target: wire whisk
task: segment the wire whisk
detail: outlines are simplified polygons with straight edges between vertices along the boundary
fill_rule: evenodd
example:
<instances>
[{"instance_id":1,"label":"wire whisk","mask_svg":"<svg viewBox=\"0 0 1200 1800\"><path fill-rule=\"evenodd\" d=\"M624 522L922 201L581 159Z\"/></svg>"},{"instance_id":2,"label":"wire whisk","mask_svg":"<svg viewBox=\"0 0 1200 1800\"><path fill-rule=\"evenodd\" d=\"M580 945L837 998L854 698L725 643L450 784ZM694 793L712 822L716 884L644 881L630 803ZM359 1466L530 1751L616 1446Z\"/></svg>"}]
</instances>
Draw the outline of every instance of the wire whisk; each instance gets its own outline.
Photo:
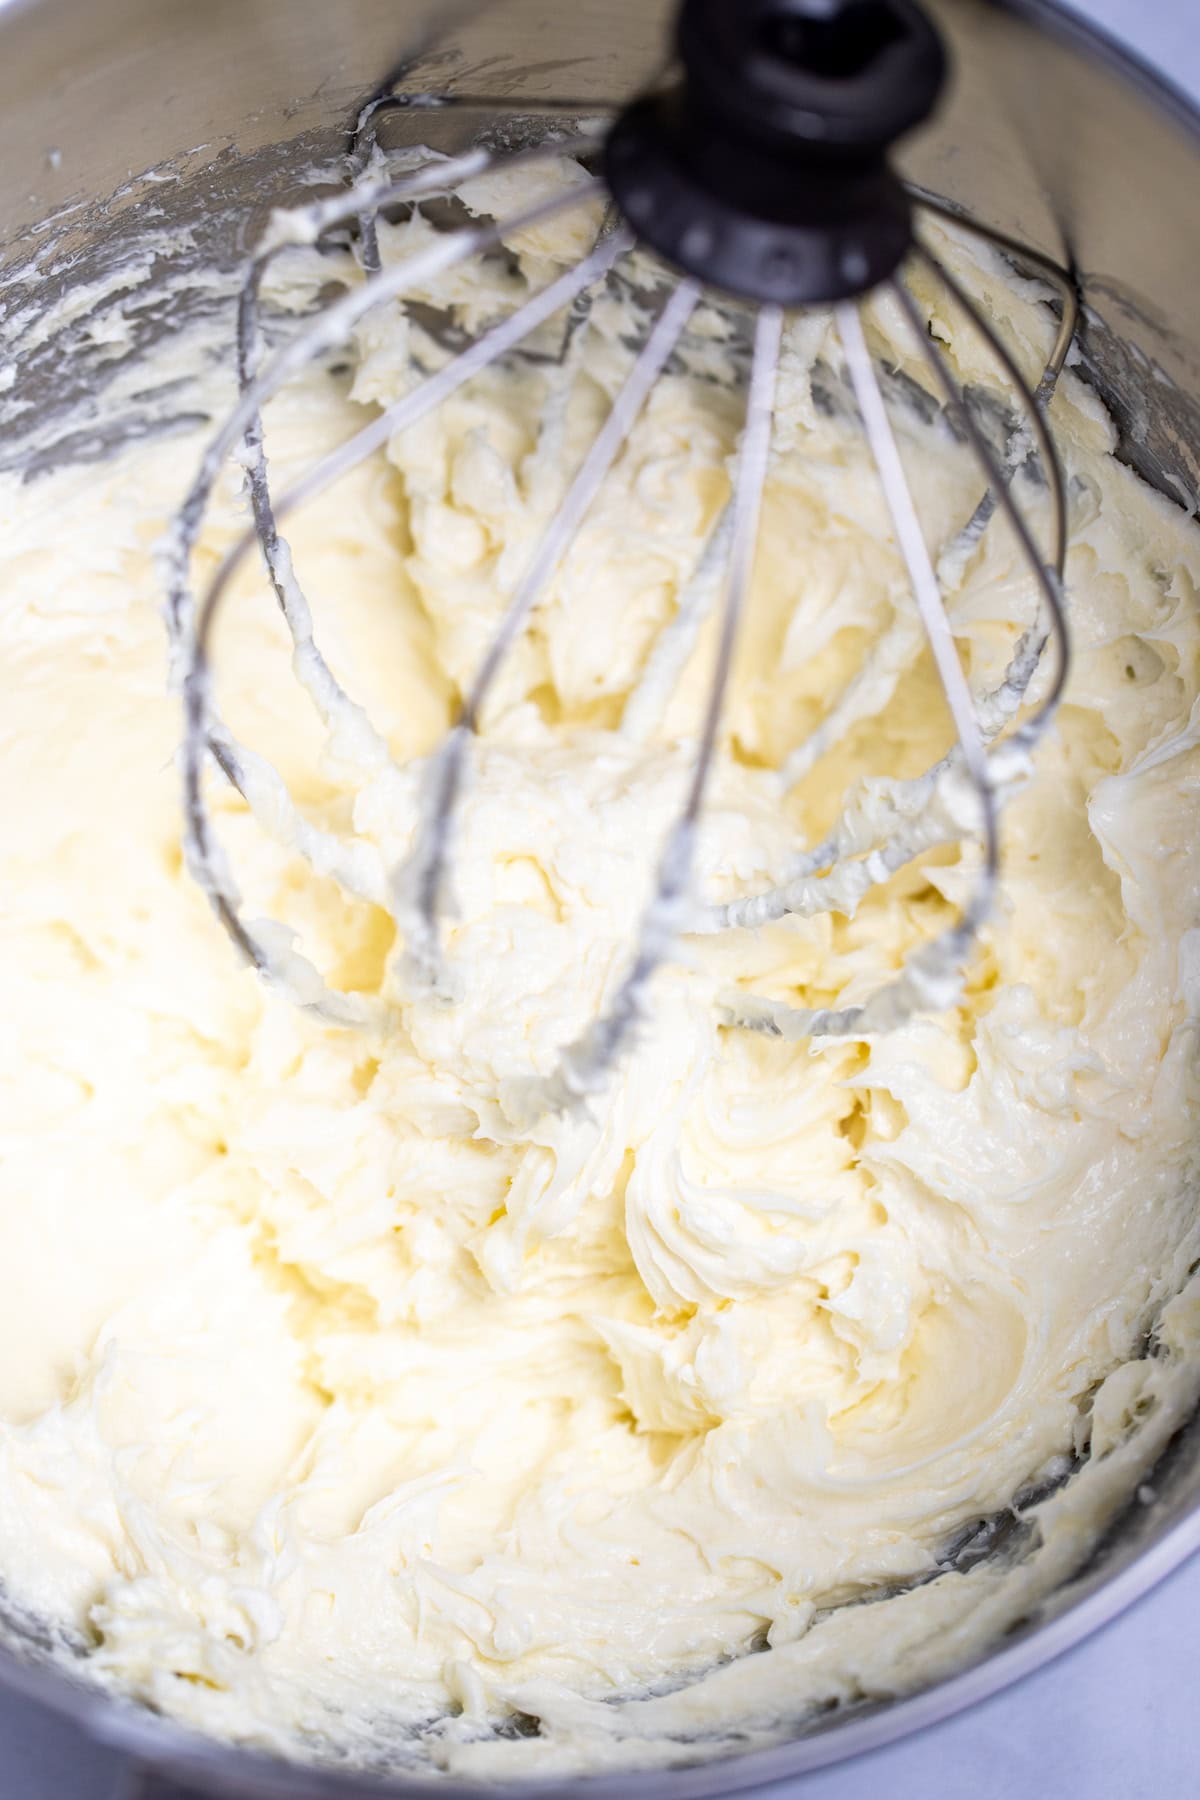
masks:
<instances>
[{"instance_id":1,"label":"wire whisk","mask_svg":"<svg viewBox=\"0 0 1200 1800\"><path fill-rule=\"evenodd\" d=\"M281 927L248 923L206 799L205 770L211 758L260 823L353 896L387 908L401 924L400 992L453 998L442 946L459 809L475 737L502 668L585 520L701 302L726 294L754 307L744 419L727 502L625 706L621 734L642 738L715 610L715 651L685 798L665 838L629 962L602 1011L524 1095L528 1115L571 1107L599 1091L646 1017L653 975L686 934L751 929L792 916L853 912L866 893L933 848L972 839L982 850L960 913L862 1002L809 1009L728 989L719 1000L719 1023L793 1039L872 1035L953 1003L973 942L996 901L1001 803L1050 725L1068 677L1069 648L1063 598L1068 511L1063 471L1045 415L1076 330L1077 304L1070 276L1036 251L899 184L885 161L891 142L931 110L944 72L937 38L910 0L881 5L898 28L869 53L853 0L801 22L770 0L737 10L691 0L679 15L680 80L630 104L610 124L564 128L516 154L482 147L390 175L372 141L381 107L437 103L436 95L378 96L362 110L344 192L272 216L248 263L237 318L238 400L213 436L174 523L166 551L168 632L184 701L184 832L189 865L239 952L265 980L332 1025L387 1028L391 1002L333 990ZM409 855L389 869L374 846L313 824L269 764L235 740L217 709L210 663L214 626L235 576L257 545L291 640L293 670L329 735L369 770L389 767L388 744L324 659L281 523L548 323L562 317L562 397L596 297L637 247L657 253L675 273L603 421L525 566L446 737L425 765L419 819ZM741 619L751 596L762 503L771 459L781 347L791 314L831 306L846 377L954 729L953 748L921 776L861 781L822 841L802 848L778 884L714 906L691 892L696 841L715 759ZM364 316L600 196L603 220L588 253L470 341L280 494L271 492L263 439L263 406L310 362L336 349ZM930 390L979 470L981 499L935 563L920 523L864 325L863 298L888 296L928 374ZM1034 583L1036 608L992 689L972 692L943 596L998 515L1006 521ZM942 217L1041 279L1058 301L1056 341L1034 389L1000 334L920 234L921 219ZM473 177L569 157L604 171L538 197L506 219L477 217L385 268L375 222L387 209L456 196ZM268 356L259 318L263 278L280 252L349 233L363 278ZM992 360L1018 415L999 450L979 422L905 280L910 268L931 279ZM191 562L211 499L230 457L244 466L253 519L196 599ZM781 770L788 786L812 769L829 735L859 704L872 670L869 663ZM1037 471L1049 499L1049 544L1041 548L1014 490L1025 467ZM1036 705L1029 694L1047 664Z\"/></svg>"}]
</instances>

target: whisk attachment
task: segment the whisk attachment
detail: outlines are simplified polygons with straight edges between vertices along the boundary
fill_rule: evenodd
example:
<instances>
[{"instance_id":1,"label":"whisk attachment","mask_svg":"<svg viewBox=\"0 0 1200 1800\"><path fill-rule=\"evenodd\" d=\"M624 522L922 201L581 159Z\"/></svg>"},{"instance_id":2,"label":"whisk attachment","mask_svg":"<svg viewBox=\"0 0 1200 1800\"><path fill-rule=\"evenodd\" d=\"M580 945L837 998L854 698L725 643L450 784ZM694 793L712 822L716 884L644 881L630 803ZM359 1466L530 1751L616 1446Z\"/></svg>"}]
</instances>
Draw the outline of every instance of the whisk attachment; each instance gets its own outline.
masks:
<instances>
[{"instance_id":1,"label":"whisk attachment","mask_svg":"<svg viewBox=\"0 0 1200 1800\"><path fill-rule=\"evenodd\" d=\"M873 1034L954 1002L973 940L992 908L999 871L999 806L1050 723L1067 675L1068 645L1062 590L1067 524L1064 476L1043 413L1066 358L1076 319L1071 279L1035 252L906 189L888 166L889 147L934 107L946 69L939 40L913 0L756 0L734 9L713 0L685 0L678 22L679 82L627 105L607 130L502 157L478 149L395 179L368 173L376 113L423 97L378 96L362 114L348 192L275 219L249 266L238 319L239 401L210 444L167 547L168 621L185 697L185 837L190 864L243 957L307 1008L335 1024L389 1024L386 1004L331 990L276 924L248 923L213 830L202 773L210 755L265 828L352 894L388 908L401 926L401 1000L454 994L441 945L441 918L450 910L455 822L469 772L469 753L504 663L588 514L707 288L731 294L755 308L745 421L731 471L731 493L624 706L621 735L644 741L714 609L719 611L708 690L684 800L666 835L632 952L598 1015L543 1076L512 1084L503 1102L514 1120L575 1105L595 1094L644 1021L652 979L684 934L744 930L825 911L851 915L869 892L931 848L975 840L981 851L958 916L872 992L844 1006L804 1007L729 988L719 998L719 1022L790 1038ZM551 381L531 472L557 483L568 400L596 293L637 239L682 272L634 353L628 373L511 595L446 739L426 764L412 849L398 868L385 869L375 848L318 828L294 805L276 774L233 739L215 707L209 658L213 624L234 575L257 542L292 641L294 667L334 746L371 771L389 766L388 744L324 661L280 522L557 315L565 318L557 386ZM751 590L787 309L832 305L850 395L882 488L916 609L898 620L780 771L785 789L806 775L829 737L855 721L915 651L917 625L929 645L955 735L952 748L921 776L860 781L822 842L801 848L777 885L718 904L696 903L691 872L741 617ZM447 192L484 170L561 154L572 145L599 150L611 203L591 251L402 396L282 494L272 497L263 442L262 405L309 360L329 352L371 307L396 298L599 190L593 181L530 206L513 218L457 229L388 268L381 266L375 220L385 206ZM876 287L891 294L948 417L977 465L984 491L969 518L935 558L920 528L859 302ZM914 229L923 213L940 213L1044 277L1058 293L1062 320L1040 381L1032 390L1000 335ZM997 513L1007 521L1039 599L998 683L976 693L960 661L946 600ZM263 358L257 304L265 269L282 248L357 221L364 280L269 358ZM1016 400L1017 420L996 452L905 285L905 266L934 277L983 342ZM227 553L197 608L190 597L189 561L216 479L231 452L244 465L254 522ZM1013 488L1034 457L1050 499L1050 544L1042 550Z\"/></svg>"},{"instance_id":2,"label":"whisk attachment","mask_svg":"<svg viewBox=\"0 0 1200 1800\"><path fill-rule=\"evenodd\" d=\"M617 119L605 143L604 170L615 200L640 235L670 262L707 283L743 298L788 306L819 305L864 292L891 274L907 253L911 239L911 201L887 159L892 144L931 114L943 85L946 63L940 40L924 14L908 0L746 0L734 7L720 0L684 0L676 23L676 48L682 72L676 85L633 102Z\"/></svg>"}]
</instances>

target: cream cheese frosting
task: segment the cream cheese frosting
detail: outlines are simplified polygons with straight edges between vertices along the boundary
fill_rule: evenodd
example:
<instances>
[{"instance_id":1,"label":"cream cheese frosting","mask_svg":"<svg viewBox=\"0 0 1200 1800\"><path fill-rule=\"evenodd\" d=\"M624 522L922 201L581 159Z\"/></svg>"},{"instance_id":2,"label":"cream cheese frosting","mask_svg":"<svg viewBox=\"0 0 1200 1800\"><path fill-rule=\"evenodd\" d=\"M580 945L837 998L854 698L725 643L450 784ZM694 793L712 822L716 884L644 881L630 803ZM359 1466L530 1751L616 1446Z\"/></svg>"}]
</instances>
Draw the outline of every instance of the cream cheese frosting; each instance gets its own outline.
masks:
<instances>
[{"instance_id":1,"label":"cream cheese frosting","mask_svg":"<svg viewBox=\"0 0 1200 1800\"><path fill-rule=\"evenodd\" d=\"M300 513L288 533L324 654L377 731L324 735L261 577L248 572L217 631L218 704L246 757L248 800L214 776L208 796L249 917L281 921L330 987L386 1003L382 1027L340 1030L305 1014L241 967L185 867L156 545L197 460L197 436L151 442L2 491L3 1030L0 1051L0 1578L11 1600L85 1652L87 1672L191 1725L284 1752L502 1776L671 1761L777 1735L810 1708L905 1690L968 1659L1070 1572L1193 1402L1197 1389L1195 1134L1200 966L1200 532L1114 458L1114 432L1090 389L1066 371L1052 413L1070 477L1072 679L1054 732L1006 795L1001 902L946 1005L888 1034L788 1042L727 1025L730 992L806 1006L857 1002L956 915L980 861L970 837L934 845L865 896L717 932L715 910L772 885L832 826L848 792L885 819L889 784L936 765L951 735L825 317L789 322L753 590L697 856L695 927L653 983L649 1026L588 1107L527 1119L517 1099L601 1009L627 967L659 854L691 769L715 622L699 619L673 686L657 682L655 652L723 517L742 414L743 343L733 311L703 306L505 668L476 742L453 851L449 1001L406 985L387 877L413 847L427 759L628 364L658 272L635 256L560 363L561 319ZM445 354L421 323L389 305L269 405L271 477L283 485ZM899 319L879 300L867 310L924 527L935 552L952 544L982 484L945 418L912 401L921 366ZM976 692L994 690L1037 599L1009 530L999 521L948 576L950 614ZM476 330L588 249L600 216L596 199L419 294ZM947 230L938 240L1033 371L1053 337L1044 296ZM957 1537L1082 1463L1030 1516L1033 1552L1016 1566L950 1567ZM274 321L357 272L347 256L296 246L274 265ZM506 211L582 174L569 160L471 183L472 210ZM962 380L997 393L984 349L918 277L918 295ZM241 468L225 474L195 560L202 579L245 526ZM431 240L421 214L379 230L386 262ZM1045 495L1027 471L1014 489L1044 534ZM297 849L337 843L341 885Z\"/></svg>"}]
</instances>

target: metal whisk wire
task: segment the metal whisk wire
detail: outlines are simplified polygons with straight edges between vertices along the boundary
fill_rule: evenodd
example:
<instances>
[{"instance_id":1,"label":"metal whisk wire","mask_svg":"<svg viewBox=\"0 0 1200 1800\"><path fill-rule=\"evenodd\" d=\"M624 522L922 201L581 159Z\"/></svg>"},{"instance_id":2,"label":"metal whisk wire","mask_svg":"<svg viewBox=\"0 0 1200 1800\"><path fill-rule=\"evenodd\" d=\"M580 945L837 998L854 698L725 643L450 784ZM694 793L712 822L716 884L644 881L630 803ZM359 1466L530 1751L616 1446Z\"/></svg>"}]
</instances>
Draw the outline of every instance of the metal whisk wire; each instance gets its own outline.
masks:
<instances>
[{"instance_id":1,"label":"metal whisk wire","mask_svg":"<svg viewBox=\"0 0 1200 1800\"><path fill-rule=\"evenodd\" d=\"M423 988L437 987L440 975L439 916L444 906L445 873L452 825L462 786L467 739L478 730L484 706L501 667L544 588L571 543L681 335L700 295L697 283L685 280L674 291L648 336L606 420L542 538L486 652L457 719L429 766L427 804L423 809L413 853L406 868L399 872L396 887L408 928L410 979Z\"/></svg>"},{"instance_id":2,"label":"metal whisk wire","mask_svg":"<svg viewBox=\"0 0 1200 1800\"><path fill-rule=\"evenodd\" d=\"M683 809L668 832L652 896L642 915L634 955L609 1007L573 1042L561 1051L555 1068L548 1078L531 1080L508 1096L509 1110L520 1120L575 1106L602 1087L628 1039L643 1021L648 990L655 971L673 950L687 924L696 836L714 756L740 621L752 582L760 515L769 462L774 398L782 329L782 309L767 304L757 315L744 429L734 480L728 562L720 630L697 753Z\"/></svg>"},{"instance_id":3,"label":"metal whisk wire","mask_svg":"<svg viewBox=\"0 0 1200 1800\"><path fill-rule=\"evenodd\" d=\"M465 356L432 375L315 466L309 474L272 505L262 444L261 405L301 367L336 344L359 316L522 226L551 217L581 200L581 192L544 201L503 224L463 230L371 279L339 301L255 374L252 324L242 332L247 380L237 404L209 445L167 545L168 631L177 657L184 699L185 848L191 867L235 945L260 974L332 1024L382 1024L392 1010L331 990L310 962L283 941L272 942L243 922L237 885L216 840L203 786L203 765L209 752L269 831L283 829L318 866L365 899L384 904L388 886L370 858L347 859L340 841L305 822L271 769L235 743L221 722L213 700L209 646L218 613L233 578L255 544L259 544L294 646L294 665L326 725L333 725L343 703L376 763L388 758L384 740L338 684L313 641L309 608L291 569L290 553L278 535L278 522L373 453L393 434L414 423L556 312L620 258L631 240L620 230L604 238L591 254L482 337ZM189 585L191 552L224 460L242 432L255 521L224 556L196 612ZM256 292L266 263L288 241L314 241L323 229L355 214L355 200L340 199L310 208L298 229L263 248L252 262L246 290ZM370 195L377 206L435 190L447 180L445 168L400 182L370 184ZM459 179L480 172L491 160L472 152Z\"/></svg>"}]
</instances>

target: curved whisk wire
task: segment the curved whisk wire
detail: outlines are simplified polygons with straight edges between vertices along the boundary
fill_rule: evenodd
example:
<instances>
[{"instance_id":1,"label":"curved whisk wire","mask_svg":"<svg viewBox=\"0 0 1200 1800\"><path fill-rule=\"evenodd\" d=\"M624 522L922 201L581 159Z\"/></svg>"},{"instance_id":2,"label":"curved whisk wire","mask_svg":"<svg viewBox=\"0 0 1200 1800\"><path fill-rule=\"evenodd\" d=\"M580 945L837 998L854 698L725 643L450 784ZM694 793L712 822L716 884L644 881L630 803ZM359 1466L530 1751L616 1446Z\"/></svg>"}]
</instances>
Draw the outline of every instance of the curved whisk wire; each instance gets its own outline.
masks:
<instances>
[{"instance_id":1,"label":"curved whisk wire","mask_svg":"<svg viewBox=\"0 0 1200 1800\"><path fill-rule=\"evenodd\" d=\"M477 733L484 706L506 658L540 596L569 547L679 339L699 297L699 285L686 279L675 289L645 341L607 417L538 546L504 614L463 703L460 714L427 769L425 801L412 854L397 877L396 893L407 930L409 983L419 988L436 989L442 984L439 920L445 905L446 870L453 826L463 783L468 740Z\"/></svg>"},{"instance_id":2,"label":"curved whisk wire","mask_svg":"<svg viewBox=\"0 0 1200 1800\"><path fill-rule=\"evenodd\" d=\"M999 870L998 810L993 760L985 753L1025 698L1048 640L1055 640L1055 667L1046 695L1003 746L1010 778L1044 735L1060 702L1069 666L1069 637L1062 591L1066 549L1066 491L1062 464L1043 416L1041 394L1052 392L1074 329L1074 304L1064 306L1064 320L1038 391L1031 389L1011 352L956 279L919 241L915 254L940 279L993 352L1021 402L1039 450L1052 504L1052 560L1047 564L1008 488L1019 464L1001 466L901 280L887 284L987 480L993 509L974 511L983 528L996 507L1005 515L1040 594L1039 617L1019 638L1001 684L978 706L971 696L952 642L935 571L914 513L855 306L843 303L837 318L866 432L956 729L958 745L925 775L905 781L875 784L857 799L832 833L799 860L784 884L707 911L700 929L750 928L791 915L808 916L821 911L853 912L866 893L927 850L956 840L965 826L957 778L964 770L973 786L983 833L984 864L959 919L911 956L899 975L862 1003L843 1008L800 1008L739 993L725 995L722 1012L728 1022L791 1038L858 1035L895 1027L920 1008L952 1003L958 970L993 905ZM880 837L871 816L882 812L892 828Z\"/></svg>"},{"instance_id":3,"label":"curved whisk wire","mask_svg":"<svg viewBox=\"0 0 1200 1800\"><path fill-rule=\"evenodd\" d=\"M1011 495L994 452L972 418L943 357L934 345L904 287L895 283L896 295L922 355L930 362L948 408L953 409L1003 514L1017 517L1017 542L1041 594L1038 618L1019 636L999 684L973 701L982 737L988 745L998 738L1023 704L1051 635L1058 657L1053 682L1040 703L1007 740L1006 768L1014 774L1047 730L1060 699L1069 661L1069 637L1062 591L1067 539L1065 478L1039 396L1052 391L1064 361L1076 315L1074 301L1067 307L1045 372L1036 390L1030 387L1010 351L956 281L950 291L993 351L1017 394L1045 471L1052 509L1050 561L1041 556ZM803 916L832 910L852 912L867 891L927 850L954 841L962 831L961 810L953 790L956 762L953 751L919 777L874 782L852 802L831 834L796 859L785 880L770 889L704 910L697 924L700 931L759 926L793 913ZM947 270L920 244L918 254L950 286Z\"/></svg>"},{"instance_id":4,"label":"curved whisk wire","mask_svg":"<svg viewBox=\"0 0 1200 1800\"><path fill-rule=\"evenodd\" d=\"M603 1086L625 1045L643 1022L648 989L655 972L672 951L688 921L695 842L714 757L739 626L753 577L758 528L770 454L774 399L782 329L782 309L767 304L758 311L744 426L730 506L729 555L719 635L698 748L684 807L667 834L651 898L643 913L633 958L609 1005L581 1036L563 1050L551 1075L516 1085L508 1096L509 1111L520 1119L579 1105Z\"/></svg>"},{"instance_id":5,"label":"curved whisk wire","mask_svg":"<svg viewBox=\"0 0 1200 1800\"><path fill-rule=\"evenodd\" d=\"M363 1024L390 1016L390 1008L331 990L308 960L290 946L278 925L246 925L236 882L215 837L203 785L203 768L209 753L267 826L305 851L322 871L334 874L351 892L380 903L384 897L373 861L306 822L272 771L237 745L221 723L213 699L209 651L213 627L231 582L265 527L272 545L267 564L299 658L305 657L327 726L362 718L313 645L307 603L290 574L290 555L278 534L278 521L358 465L397 432L413 424L570 302L586 284L603 277L628 246L628 238L618 231L604 236L590 254L484 335L461 357L426 379L326 457L272 505L270 500L223 558L196 612L186 586L189 554L222 463L218 448L229 443L239 427L261 441L261 403L295 371L295 341L252 379L205 454L172 545L176 642L184 699L185 733L183 751L185 848L191 868L241 955L268 981L332 1024ZM500 241L504 234L563 210L583 197L577 193L532 206L512 220L453 234L458 243L451 263L440 244L373 278L334 306L354 318L468 255L483 242ZM300 336L312 346L326 346L330 329L326 314ZM322 215L354 216L341 199L319 204ZM367 721L368 747L386 746Z\"/></svg>"}]
</instances>

